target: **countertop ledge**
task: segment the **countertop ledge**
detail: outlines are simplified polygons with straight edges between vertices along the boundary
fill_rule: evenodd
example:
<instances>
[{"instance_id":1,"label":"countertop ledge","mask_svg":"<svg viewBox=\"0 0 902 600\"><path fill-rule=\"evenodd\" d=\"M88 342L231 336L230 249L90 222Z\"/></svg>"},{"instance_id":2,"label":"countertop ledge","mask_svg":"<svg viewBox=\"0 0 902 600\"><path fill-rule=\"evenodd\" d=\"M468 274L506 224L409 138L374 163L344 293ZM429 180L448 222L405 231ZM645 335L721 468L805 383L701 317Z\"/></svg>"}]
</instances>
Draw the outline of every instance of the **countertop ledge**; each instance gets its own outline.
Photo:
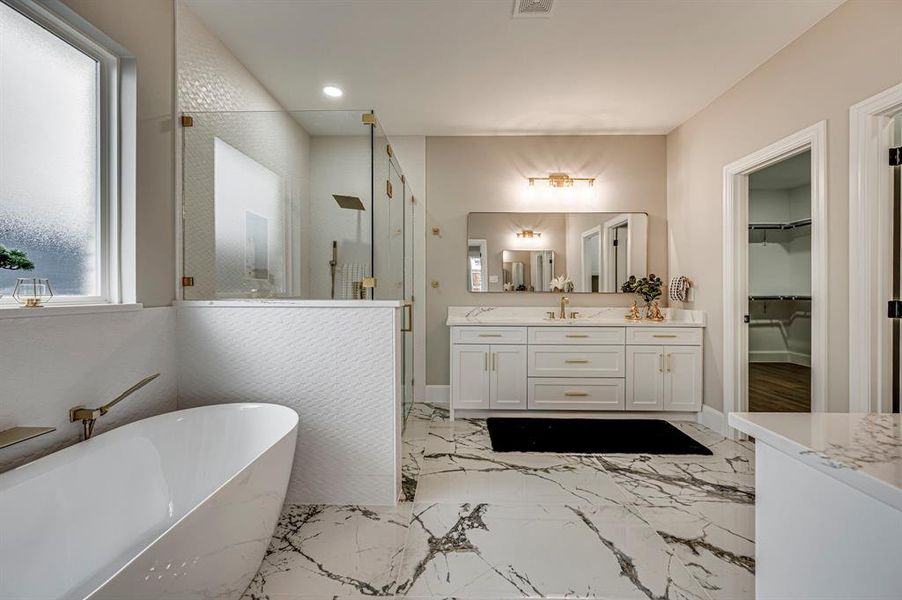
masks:
<instances>
[{"instance_id":1,"label":"countertop ledge","mask_svg":"<svg viewBox=\"0 0 902 600\"><path fill-rule=\"evenodd\" d=\"M826 474L902 512L902 415L869 413L731 413L728 418L731 426L788 455L792 456Z\"/></svg>"},{"instance_id":2,"label":"countertop ledge","mask_svg":"<svg viewBox=\"0 0 902 600\"><path fill-rule=\"evenodd\" d=\"M174 302L174 306L186 308L251 308L270 307L293 308L397 308L403 306L406 302L399 300L331 300L327 299L319 300L289 299L238 299L234 300L186 300Z\"/></svg>"},{"instance_id":3,"label":"countertop ledge","mask_svg":"<svg viewBox=\"0 0 902 600\"><path fill-rule=\"evenodd\" d=\"M646 320L636 321L629 321L625 318L629 309L622 307L568 307L567 312L577 311L580 315L575 319L551 319L547 317L546 312L558 312L560 307L505 307L483 306L453 306L448 308L446 326L522 326L561 327L677 327L704 328L706 324L706 314L702 311L668 308L663 309L665 320L660 322Z\"/></svg>"}]
</instances>

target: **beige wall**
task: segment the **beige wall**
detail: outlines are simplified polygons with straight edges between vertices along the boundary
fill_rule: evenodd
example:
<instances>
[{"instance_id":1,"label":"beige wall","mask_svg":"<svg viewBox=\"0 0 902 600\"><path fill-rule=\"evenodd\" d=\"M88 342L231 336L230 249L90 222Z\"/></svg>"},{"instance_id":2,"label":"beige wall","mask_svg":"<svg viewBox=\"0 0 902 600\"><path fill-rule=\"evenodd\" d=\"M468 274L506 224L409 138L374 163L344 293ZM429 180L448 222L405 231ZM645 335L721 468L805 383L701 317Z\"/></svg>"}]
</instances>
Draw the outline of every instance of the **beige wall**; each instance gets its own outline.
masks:
<instances>
[{"instance_id":1,"label":"beige wall","mask_svg":"<svg viewBox=\"0 0 902 600\"><path fill-rule=\"evenodd\" d=\"M688 275L697 285L697 297L690 307L708 311L708 324L705 337L704 404L722 409L723 293L722 262L722 166L823 119L828 121L828 173L829 299L828 409L835 412L848 410L848 186L849 106L902 81L902 1L850 0L667 137L668 208L670 272Z\"/></svg>"},{"instance_id":2,"label":"beige wall","mask_svg":"<svg viewBox=\"0 0 902 600\"><path fill-rule=\"evenodd\" d=\"M170 305L175 295L174 177L173 104L175 16L173 0L64 0L69 7L126 48L136 57L138 77L137 96L137 300L148 307Z\"/></svg>"},{"instance_id":3,"label":"beige wall","mask_svg":"<svg viewBox=\"0 0 902 600\"><path fill-rule=\"evenodd\" d=\"M534 212L577 211L614 212L642 211L649 214L649 269L666 277L666 161L664 136L519 136L514 137L429 137L426 141L427 219L427 385L447 385L449 375L449 332L444 323L448 306L490 304L550 306L558 302L559 294L521 294L471 293L466 290L467 213L479 211L527 211ZM593 194L556 194L557 190L528 187L526 177L541 176L553 171L562 171L574 176L597 178ZM618 295L573 294L573 306L626 305L629 299ZM441 228L440 236L430 234L433 227ZM441 287L433 288L428 283L436 279Z\"/></svg>"}]
</instances>

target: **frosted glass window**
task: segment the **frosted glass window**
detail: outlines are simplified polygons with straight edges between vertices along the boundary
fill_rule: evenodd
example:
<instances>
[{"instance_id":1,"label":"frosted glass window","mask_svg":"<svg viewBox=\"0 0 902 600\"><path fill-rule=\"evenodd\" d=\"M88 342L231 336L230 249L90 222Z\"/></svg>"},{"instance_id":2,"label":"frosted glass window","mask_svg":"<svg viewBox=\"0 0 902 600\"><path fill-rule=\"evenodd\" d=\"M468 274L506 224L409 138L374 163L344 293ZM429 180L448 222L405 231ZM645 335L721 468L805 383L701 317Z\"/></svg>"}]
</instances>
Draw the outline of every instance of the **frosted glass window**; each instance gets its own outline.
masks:
<instances>
[{"instance_id":1,"label":"frosted glass window","mask_svg":"<svg viewBox=\"0 0 902 600\"><path fill-rule=\"evenodd\" d=\"M97 60L0 2L0 245L25 251L37 267L27 275L49 277L57 295L98 297L102 295L101 266L99 147L99 66ZM9 294L20 271L0 270L0 293Z\"/></svg>"}]
</instances>

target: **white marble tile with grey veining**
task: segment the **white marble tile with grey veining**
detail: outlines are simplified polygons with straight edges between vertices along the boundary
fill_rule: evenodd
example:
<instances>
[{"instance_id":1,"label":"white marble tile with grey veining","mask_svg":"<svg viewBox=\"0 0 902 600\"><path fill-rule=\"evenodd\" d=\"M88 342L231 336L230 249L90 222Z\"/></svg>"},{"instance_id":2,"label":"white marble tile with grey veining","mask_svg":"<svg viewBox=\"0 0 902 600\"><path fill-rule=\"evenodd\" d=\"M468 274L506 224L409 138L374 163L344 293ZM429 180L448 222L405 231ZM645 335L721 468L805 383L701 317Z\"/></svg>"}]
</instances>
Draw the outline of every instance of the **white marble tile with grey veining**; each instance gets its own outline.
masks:
<instances>
[{"instance_id":1,"label":"white marble tile with grey veining","mask_svg":"<svg viewBox=\"0 0 902 600\"><path fill-rule=\"evenodd\" d=\"M404 558L397 584L397 593L413 597L447 598L535 598L706 599L707 595L654 530L626 508L618 506L466 504L415 504Z\"/></svg>"},{"instance_id":2,"label":"white marble tile with grey veining","mask_svg":"<svg viewBox=\"0 0 902 600\"><path fill-rule=\"evenodd\" d=\"M244 596L244 600L275 600L281 598L316 598L320 597L391 596L401 561L412 505L404 503L392 508L353 506L288 505L284 511L260 569Z\"/></svg>"},{"instance_id":3,"label":"white marble tile with grey veining","mask_svg":"<svg viewBox=\"0 0 902 600\"><path fill-rule=\"evenodd\" d=\"M670 547L713 600L734 600L754 598L755 567L754 520L754 506L734 503L696 503L693 510L687 510L680 507L637 507L638 515L654 529Z\"/></svg>"}]
</instances>

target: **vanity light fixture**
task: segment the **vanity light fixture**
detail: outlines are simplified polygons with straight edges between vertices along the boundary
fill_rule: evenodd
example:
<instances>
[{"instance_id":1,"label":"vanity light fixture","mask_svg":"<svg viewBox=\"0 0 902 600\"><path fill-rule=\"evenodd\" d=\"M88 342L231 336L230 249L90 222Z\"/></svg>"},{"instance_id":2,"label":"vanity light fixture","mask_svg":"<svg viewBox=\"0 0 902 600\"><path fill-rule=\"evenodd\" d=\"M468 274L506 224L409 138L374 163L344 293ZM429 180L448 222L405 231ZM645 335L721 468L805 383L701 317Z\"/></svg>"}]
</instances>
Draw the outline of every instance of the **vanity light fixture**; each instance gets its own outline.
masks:
<instances>
[{"instance_id":1,"label":"vanity light fixture","mask_svg":"<svg viewBox=\"0 0 902 600\"><path fill-rule=\"evenodd\" d=\"M546 177L528 177L529 185L534 186L537 181L547 181L550 186L555 188L572 187L576 181L587 182L590 188L594 185L595 178L587 178L571 177L566 173L551 173Z\"/></svg>"},{"instance_id":2,"label":"vanity light fixture","mask_svg":"<svg viewBox=\"0 0 902 600\"><path fill-rule=\"evenodd\" d=\"M325 86L322 90L325 95L330 97L337 98L343 96L343 91L339 88L335 86Z\"/></svg>"},{"instance_id":3,"label":"vanity light fixture","mask_svg":"<svg viewBox=\"0 0 902 600\"><path fill-rule=\"evenodd\" d=\"M535 231L531 229L525 229L516 233L517 238L525 238L529 239L541 237L541 233Z\"/></svg>"}]
</instances>

